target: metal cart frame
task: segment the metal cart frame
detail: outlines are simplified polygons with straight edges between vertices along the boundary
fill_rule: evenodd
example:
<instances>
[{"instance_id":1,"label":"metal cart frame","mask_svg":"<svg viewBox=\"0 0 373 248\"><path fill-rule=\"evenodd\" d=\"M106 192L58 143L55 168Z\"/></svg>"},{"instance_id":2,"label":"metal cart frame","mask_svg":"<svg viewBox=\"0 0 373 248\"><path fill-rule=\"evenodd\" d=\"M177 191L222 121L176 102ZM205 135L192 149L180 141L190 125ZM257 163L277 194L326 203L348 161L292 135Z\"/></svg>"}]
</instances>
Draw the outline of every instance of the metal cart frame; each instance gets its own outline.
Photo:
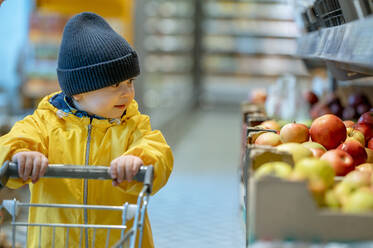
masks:
<instances>
[{"instance_id":1,"label":"metal cart frame","mask_svg":"<svg viewBox=\"0 0 373 248\"><path fill-rule=\"evenodd\" d=\"M137 234L139 234L138 247L141 247L145 215L152 189L153 176L154 170L153 166L142 166L133 179L139 182L143 182L143 187L139 194L136 204L125 203L124 205L120 206L89 205L71 204L40 204L22 203L15 200L4 200L1 206L5 208L12 217L12 247L15 247L16 241L16 228L22 226L27 228L31 226L35 227L39 227L39 247L41 247L41 243L42 227L53 227L52 236L52 247L55 247L55 234L56 228L64 228L66 231L66 248L69 244L69 232L71 228L80 228L80 236L79 247L82 247L83 230L93 229L93 233L92 246L95 246L96 229L107 229L106 247L109 247L110 234L110 230L117 229L122 230L121 234L121 238L113 247L117 248L122 247L129 240L129 248L134 248L136 244L136 240ZM38 223L16 222L16 214L18 208L31 208L29 207L48 208L88 209L115 211L122 211L122 225L104 225L82 224L50 223ZM73 178L78 179L111 179L109 171L109 167L103 166L80 166L72 165L50 164L43 178ZM7 161L0 169L0 190L5 186L9 178L18 178L18 164ZM134 218L133 227L127 231L126 221ZM88 241L85 247L89 247Z\"/></svg>"}]
</instances>

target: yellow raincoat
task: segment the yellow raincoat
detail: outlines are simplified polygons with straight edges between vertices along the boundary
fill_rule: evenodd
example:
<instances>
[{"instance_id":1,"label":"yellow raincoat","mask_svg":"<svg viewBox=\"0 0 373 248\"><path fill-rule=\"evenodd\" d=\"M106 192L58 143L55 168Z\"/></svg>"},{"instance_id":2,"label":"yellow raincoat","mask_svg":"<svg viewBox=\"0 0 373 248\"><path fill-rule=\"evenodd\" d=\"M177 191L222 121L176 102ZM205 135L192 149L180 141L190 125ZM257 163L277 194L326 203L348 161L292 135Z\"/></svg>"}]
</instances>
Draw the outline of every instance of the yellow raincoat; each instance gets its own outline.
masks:
<instances>
[{"instance_id":1,"label":"yellow raincoat","mask_svg":"<svg viewBox=\"0 0 373 248\"><path fill-rule=\"evenodd\" d=\"M146 165L154 165L155 170L153 188L153 194L165 185L173 168L173 156L171 151L160 131L152 131L148 116L140 114L135 99L129 106L120 123L111 123L107 120L85 117L78 117L72 114L63 115L49 101L53 94L43 99L33 114L16 123L8 134L0 138L0 163L9 160L16 153L23 151L38 151L47 156L50 164L103 165L109 165L112 160L122 155L134 155L140 157ZM84 204L84 179L53 179L43 178L35 184L30 184L31 198L31 203ZM143 184L134 182L124 182L118 187L113 187L111 180L88 180L87 189L87 205L114 205L119 206L127 202L135 204ZM84 211L79 209L30 208L29 223L67 223L84 224ZM121 211L88 210L88 224L121 225ZM143 241L142 247L153 247L152 234L148 216L146 216ZM29 228L28 239L28 247L38 247L39 239L39 227ZM79 247L80 231L75 228L69 230L69 247ZM42 247L51 247L52 237L52 228L42 228ZM56 228L55 241L56 247L65 247L66 231ZM107 232L103 230L96 230L95 247L105 247ZM110 246L114 245L120 238L120 231L110 231ZM11 179L6 186L10 188L17 188L23 185L22 181L18 179ZM91 244L93 237L93 231L89 230L88 239ZM85 247L85 237L81 247ZM130 228L133 221L128 222Z\"/></svg>"}]
</instances>

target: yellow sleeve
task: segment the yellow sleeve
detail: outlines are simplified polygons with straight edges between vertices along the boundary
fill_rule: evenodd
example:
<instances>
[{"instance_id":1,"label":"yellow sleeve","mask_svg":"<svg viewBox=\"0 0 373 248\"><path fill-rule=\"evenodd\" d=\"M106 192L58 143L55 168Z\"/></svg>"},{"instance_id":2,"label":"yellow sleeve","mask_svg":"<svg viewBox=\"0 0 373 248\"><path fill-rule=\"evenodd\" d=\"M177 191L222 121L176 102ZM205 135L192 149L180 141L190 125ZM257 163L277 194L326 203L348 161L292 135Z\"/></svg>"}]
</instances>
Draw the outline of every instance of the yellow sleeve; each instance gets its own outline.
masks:
<instances>
[{"instance_id":1,"label":"yellow sleeve","mask_svg":"<svg viewBox=\"0 0 373 248\"><path fill-rule=\"evenodd\" d=\"M2 166L6 160L10 160L14 154L24 151L36 151L48 156L46 144L48 144L47 140L46 129L43 123L39 112L36 110L33 115L29 115L22 120L15 123L9 133L1 137L0 138L0 165ZM21 179L10 179L6 186L14 189L18 188L25 184Z\"/></svg>"},{"instance_id":2,"label":"yellow sleeve","mask_svg":"<svg viewBox=\"0 0 373 248\"><path fill-rule=\"evenodd\" d=\"M151 131L151 127L149 117L145 115L140 115L139 120L137 123L137 127L133 133L130 142L129 149L122 155L132 155L140 157L143 161L145 165L154 165L154 177L152 194L154 194L162 188L167 182L173 168L173 157L171 149L164 138L161 132L158 130ZM135 182L124 182L119 186L128 193L138 195L143 185Z\"/></svg>"}]
</instances>

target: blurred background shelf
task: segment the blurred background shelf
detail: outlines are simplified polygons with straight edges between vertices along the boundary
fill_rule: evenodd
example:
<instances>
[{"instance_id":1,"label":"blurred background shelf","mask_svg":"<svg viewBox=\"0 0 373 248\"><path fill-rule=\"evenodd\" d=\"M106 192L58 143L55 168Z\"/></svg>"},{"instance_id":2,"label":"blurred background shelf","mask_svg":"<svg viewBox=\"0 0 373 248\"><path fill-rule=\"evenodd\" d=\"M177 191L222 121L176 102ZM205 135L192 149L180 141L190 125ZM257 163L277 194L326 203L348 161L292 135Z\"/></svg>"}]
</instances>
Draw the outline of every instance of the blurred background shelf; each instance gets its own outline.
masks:
<instances>
[{"instance_id":1,"label":"blurred background shelf","mask_svg":"<svg viewBox=\"0 0 373 248\"><path fill-rule=\"evenodd\" d=\"M373 45L372 41L373 35L371 31L373 24L373 17L369 17L364 19L348 23L343 25L321 30L307 34L299 38L298 45L297 55L302 58L318 60L323 60L335 63L335 67L342 70L351 71L351 73L356 72L369 75L373 75Z\"/></svg>"},{"instance_id":2,"label":"blurred background shelf","mask_svg":"<svg viewBox=\"0 0 373 248\"><path fill-rule=\"evenodd\" d=\"M278 4L274 7L272 3L266 3L264 0L259 3L247 2L237 2L232 6L232 1L219 1L218 4L214 1L206 1L204 8L204 13L206 17L212 20L241 20L245 21L250 20L257 20L280 21L292 21L293 17L292 8L288 5L284 4L282 5Z\"/></svg>"}]
</instances>

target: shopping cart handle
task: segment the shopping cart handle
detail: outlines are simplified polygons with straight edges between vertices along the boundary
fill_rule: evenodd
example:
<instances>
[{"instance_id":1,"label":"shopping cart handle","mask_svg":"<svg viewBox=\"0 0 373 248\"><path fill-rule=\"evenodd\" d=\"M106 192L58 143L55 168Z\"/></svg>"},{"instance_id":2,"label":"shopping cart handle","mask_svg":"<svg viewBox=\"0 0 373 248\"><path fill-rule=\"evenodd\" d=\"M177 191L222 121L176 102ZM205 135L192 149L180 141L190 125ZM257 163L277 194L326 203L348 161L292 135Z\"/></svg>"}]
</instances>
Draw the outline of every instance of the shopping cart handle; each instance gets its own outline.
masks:
<instances>
[{"instance_id":1,"label":"shopping cart handle","mask_svg":"<svg viewBox=\"0 0 373 248\"><path fill-rule=\"evenodd\" d=\"M109 171L109 167L105 166L79 166L75 165L53 164L49 164L46 172L43 178L64 178L87 179L99 179L103 180L107 179L110 180L112 179ZM18 164L14 162L6 161L0 169L0 190L4 187L9 179L10 178L19 178L18 169ZM151 192L154 173L154 169L152 165L148 166L141 166L138 172L134 177L134 180L141 182L148 186L148 191Z\"/></svg>"}]
</instances>

